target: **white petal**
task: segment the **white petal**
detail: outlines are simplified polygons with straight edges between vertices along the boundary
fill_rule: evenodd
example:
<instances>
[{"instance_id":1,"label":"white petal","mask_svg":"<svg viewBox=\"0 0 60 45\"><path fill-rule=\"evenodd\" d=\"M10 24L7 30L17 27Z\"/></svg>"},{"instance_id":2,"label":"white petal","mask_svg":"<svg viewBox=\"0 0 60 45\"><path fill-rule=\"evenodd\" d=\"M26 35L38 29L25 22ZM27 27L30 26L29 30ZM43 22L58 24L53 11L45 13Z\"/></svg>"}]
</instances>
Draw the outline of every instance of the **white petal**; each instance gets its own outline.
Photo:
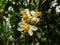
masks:
<instances>
[{"instance_id":1,"label":"white petal","mask_svg":"<svg viewBox=\"0 0 60 45\"><path fill-rule=\"evenodd\" d=\"M35 16L35 11L32 11L30 12L32 16Z\"/></svg>"},{"instance_id":2,"label":"white petal","mask_svg":"<svg viewBox=\"0 0 60 45\"><path fill-rule=\"evenodd\" d=\"M38 23L40 20L38 17L36 22Z\"/></svg>"},{"instance_id":3,"label":"white petal","mask_svg":"<svg viewBox=\"0 0 60 45\"><path fill-rule=\"evenodd\" d=\"M20 27L24 25L22 23L18 23L18 24Z\"/></svg>"},{"instance_id":4,"label":"white petal","mask_svg":"<svg viewBox=\"0 0 60 45\"><path fill-rule=\"evenodd\" d=\"M28 4L30 0L27 0Z\"/></svg>"},{"instance_id":5,"label":"white petal","mask_svg":"<svg viewBox=\"0 0 60 45\"><path fill-rule=\"evenodd\" d=\"M12 3L15 4L15 2Z\"/></svg>"},{"instance_id":6,"label":"white petal","mask_svg":"<svg viewBox=\"0 0 60 45\"><path fill-rule=\"evenodd\" d=\"M23 31L24 29L19 27L17 30L19 31Z\"/></svg>"},{"instance_id":7,"label":"white petal","mask_svg":"<svg viewBox=\"0 0 60 45\"><path fill-rule=\"evenodd\" d=\"M24 11L25 11L28 17L32 16L30 14L30 13L29 9L25 9Z\"/></svg>"},{"instance_id":8,"label":"white petal","mask_svg":"<svg viewBox=\"0 0 60 45\"><path fill-rule=\"evenodd\" d=\"M37 19L38 18L34 17L33 16L32 21L36 21Z\"/></svg>"},{"instance_id":9,"label":"white petal","mask_svg":"<svg viewBox=\"0 0 60 45\"><path fill-rule=\"evenodd\" d=\"M9 10L13 11L13 8L10 6L9 5L8 11L11 11Z\"/></svg>"},{"instance_id":10,"label":"white petal","mask_svg":"<svg viewBox=\"0 0 60 45\"><path fill-rule=\"evenodd\" d=\"M29 30L28 33L31 37L33 34L32 30Z\"/></svg>"},{"instance_id":11,"label":"white petal","mask_svg":"<svg viewBox=\"0 0 60 45\"><path fill-rule=\"evenodd\" d=\"M21 27L25 26L23 25L25 24L27 24L23 21L17 24Z\"/></svg>"},{"instance_id":12,"label":"white petal","mask_svg":"<svg viewBox=\"0 0 60 45\"><path fill-rule=\"evenodd\" d=\"M39 42L38 42L34 45L39 45Z\"/></svg>"},{"instance_id":13,"label":"white petal","mask_svg":"<svg viewBox=\"0 0 60 45\"><path fill-rule=\"evenodd\" d=\"M56 7L56 12L60 12L60 5Z\"/></svg>"},{"instance_id":14,"label":"white petal","mask_svg":"<svg viewBox=\"0 0 60 45\"><path fill-rule=\"evenodd\" d=\"M38 28L34 26L30 26L30 30L36 31Z\"/></svg>"},{"instance_id":15,"label":"white petal","mask_svg":"<svg viewBox=\"0 0 60 45\"><path fill-rule=\"evenodd\" d=\"M33 17L32 20L33 23L35 21L37 23L41 20L39 18Z\"/></svg>"},{"instance_id":16,"label":"white petal","mask_svg":"<svg viewBox=\"0 0 60 45\"><path fill-rule=\"evenodd\" d=\"M51 4L51 7L55 7L58 3L55 2Z\"/></svg>"},{"instance_id":17,"label":"white petal","mask_svg":"<svg viewBox=\"0 0 60 45\"><path fill-rule=\"evenodd\" d=\"M23 11L28 12L29 12L29 9L26 9Z\"/></svg>"}]
</instances>

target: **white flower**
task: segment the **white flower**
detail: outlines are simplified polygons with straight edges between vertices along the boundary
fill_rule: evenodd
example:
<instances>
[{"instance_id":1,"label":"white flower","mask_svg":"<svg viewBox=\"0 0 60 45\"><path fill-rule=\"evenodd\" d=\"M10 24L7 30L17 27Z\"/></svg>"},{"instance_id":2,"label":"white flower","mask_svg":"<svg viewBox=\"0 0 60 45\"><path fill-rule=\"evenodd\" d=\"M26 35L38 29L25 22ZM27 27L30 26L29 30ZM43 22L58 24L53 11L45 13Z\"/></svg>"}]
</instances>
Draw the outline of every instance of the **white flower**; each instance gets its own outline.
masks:
<instances>
[{"instance_id":1,"label":"white flower","mask_svg":"<svg viewBox=\"0 0 60 45\"><path fill-rule=\"evenodd\" d=\"M30 0L27 0L28 4Z\"/></svg>"},{"instance_id":2,"label":"white flower","mask_svg":"<svg viewBox=\"0 0 60 45\"><path fill-rule=\"evenodd\" d=\"M11 34L9 38L12 42L14 40Z\"/></svg>"},{"instance_id":3,"label":"white flower","mask_svg":"<svg viewBox=\"0 0 60 45\"><path fill-rule=\"evenodd\" d=\"M30 36L34 35L33 34L33 31L36 31L38 28L32 25L25 23L22 22L18 24L19 26L17 30L22 32L23 30L26 34L27 31Z\"/></svg>"},{"instance_id":4,"label":"white flower","mask_svg":"<svg viewBox=\"0 0 60 45\"><path fill-rule=\"evenodd\" d=\"M34 45L39 45L39 42L38 42Z\"/></svg>"},{"instance_id":5,"label":"white flower","mask_svg":"<svg viewBox=\"0 0 60 45\"><path fill-rule=\"evenodd\" d=\"M34 45L39 45L41 43L38 42Z\"/></svg>"},{"instance_id":6,"label":"white flower","mask_svg":"<svg viewBox=\"0 0 60 45\"><path fill-rule=\"evenodd\" d=\"M40 21L39 17L38 19L35 11L31 11L30 14L31 12L32 18L31 22L34 23L38 23Z\"/></svg>"},{"instance_id":7,"label":"white flower","mask_svg":"<svg viewBox=\"0 0 60 45\"><path fill-rule=\"evenodd\" d=\"M51 9L48 9L48 13L52 12L51 11Z\"/></svg>"},{"instance_id":8,"label":"white flower","mask_svg":"<svg viewBox=\"0 0 60 45\"><path fill-rule=\"evenodd\" d=\"M54 7L58 4L57 1L58 0L55 0L51 2L51 4L50 8Z\"/></svg>"},{"instance_id":9,"label":"white flower","mask_svg":"<svg viewBox=\"0 0 60 45\"><path fill-rule=\"evenodd\" d=\"M15 4L15 2L12 3Z\"/></svg>"},{"instance_id":10,"label":"white flower","mask_svg":"<svg viewBox=\"0 0 60 45\"><path fill-rule=\"evenodd\" d=\"M21 4L21 2L17 2L20 4Z\"/></svg>"},{"instance_id":11,"label":"white flower","mask_svg":"<svg viewBox=\"0 0 60 45\"><path fill-rule=\"evenodd\" d=\"M52 2L51 7L55 7L58 3L56 2L54 3L53 4Z\"/></svg>"},{"instance_id":12,"label":"white flower","mask_svg":"<svg viewBox=\"0 0 60 45\"><path fill-rule=\"evenodd\" d=\"M56 0L52 1L54 2L58 1Z\"/></svg>"},{"instance_id":13,"label":"white flower","mask_svg":"<svg viewBox=\"0 0 60 45\"><path fill-rule=\"evenodd\" d=\"M5 19L6 23L6 28L10 30L11 29L10 18L8 16L8 18L5 16L2 17Z\"/></svg>"},{"instance_id":14,"label":"white flower","mask_svg":"<svg viewBox=\"0 0 60 45\"><path fill-rule=\"evenodd\" d=\"M13 11L13 8L10 6L9 5L8 11Z\"/></svg>"},{"instance_id":15,"label":"white flower","mask_svg":"<svg viewBox=\"0 0 60 45\"><path fill-rule=\"evenodd\" d=\"M9 12L5 11L6 14L9 14L7 13Z\"/></svg>"},{"instance_id":16,"label":"white flower","mask_svg":"<svg viewBox=\"0 0 60 45\"><path fill-rule=\"evenodd\" d=\"M60 5L56 7L56 12L58 12L59 14L60 10Z\"/></svg>"}]
</instances>

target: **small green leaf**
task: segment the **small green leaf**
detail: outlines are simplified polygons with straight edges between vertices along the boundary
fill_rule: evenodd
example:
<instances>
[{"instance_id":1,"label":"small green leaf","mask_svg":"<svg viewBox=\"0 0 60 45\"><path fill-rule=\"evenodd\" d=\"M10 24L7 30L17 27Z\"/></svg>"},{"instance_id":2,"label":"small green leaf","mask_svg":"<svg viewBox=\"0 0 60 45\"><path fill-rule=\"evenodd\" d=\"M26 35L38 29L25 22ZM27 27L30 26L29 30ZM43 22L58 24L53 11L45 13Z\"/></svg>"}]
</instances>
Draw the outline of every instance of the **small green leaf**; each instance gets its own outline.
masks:
<instances>
[{"instance_id":1,"label":"small green leaf","mask_svg":"<svg viewBox=\"0 0 60 45\"><path fill-rule=\"evenodd\" d=\"M40 39L42 35L40 34L42 33L37 32L36 34L39 39Z\"/></svg>"},{"instance_id":2,"label":"small green leaf","mask_svg":"<svg viewBox=\"0 0 60 45\"><path fill-rule=\"evenodd\" d=\"M42 38L41 39L42 42L46 42L46 37L44 37Z\"/></svg>"}]
</instances>

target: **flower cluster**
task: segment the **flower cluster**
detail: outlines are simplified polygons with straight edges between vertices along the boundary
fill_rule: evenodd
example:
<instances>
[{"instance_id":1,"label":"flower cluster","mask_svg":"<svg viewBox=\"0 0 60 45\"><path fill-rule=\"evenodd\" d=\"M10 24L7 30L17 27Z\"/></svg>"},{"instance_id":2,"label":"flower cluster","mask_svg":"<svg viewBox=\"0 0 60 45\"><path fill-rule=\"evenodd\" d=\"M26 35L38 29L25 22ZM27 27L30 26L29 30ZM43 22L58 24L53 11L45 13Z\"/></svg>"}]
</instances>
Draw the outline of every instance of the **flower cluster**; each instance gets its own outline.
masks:
<instances>
[{"instance_id":1,"label":"flower cluster","mask_svg":"<svg viewBox=\"0 0 60 45\"><path fill-rule=\"evenodd\" d=\"M21 22L18 23L19 26L17 30L23 32L28 33L31 37L33 35L33 31L35 31L39 29L34 25L40 21L40 18L37 18L42 15L42 12L34 11L30 11L29 9L25 9L22 11L20 11L21 16L22 18L21 17Z\"/></svg>"}]
</instances>

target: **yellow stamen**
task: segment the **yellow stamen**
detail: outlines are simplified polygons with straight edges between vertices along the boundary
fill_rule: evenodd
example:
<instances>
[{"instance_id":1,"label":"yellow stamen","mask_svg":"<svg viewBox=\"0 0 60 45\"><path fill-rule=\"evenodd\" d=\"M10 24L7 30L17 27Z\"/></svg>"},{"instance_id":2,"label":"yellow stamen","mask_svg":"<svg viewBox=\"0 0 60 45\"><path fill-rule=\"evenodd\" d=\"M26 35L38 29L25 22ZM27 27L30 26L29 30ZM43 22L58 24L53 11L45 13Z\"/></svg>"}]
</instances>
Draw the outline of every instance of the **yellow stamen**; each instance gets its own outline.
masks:
<instances>
[{"instance_id":1,"label":"yellow stamen","mask_svg":"<svg viewBox=\"0 0 60 45\"><path fill-rule=\"evenodd\" d=\"M37 17L42 15L42 12L41 11L39 12L34 13L37 14L35 16Z\"/></svg>"},{"instance_id":2,"label":"yellow stamen","mask_svg":"<svg viewBox=\"0 0 60 45\"><path fill-rule=\"evenodd\" d=\"M23 20L24 19L27 19L28 18L27 15L22 15Z\"/></svg>"},{"instance_id":3,"label":"yellow stamen","mask_svg":"<svg viewBox=\"0 0 60 45\"><path fill-rule=\"evenodd\" d=\"M24 10L19 13L21 14L25 13L24 12Z\"/></svg>"},{"instance_id":4,"label":"yellow stamen","mask_svg":"<svg viewBox=\"0 0 60 45\"><path fill-rule=\"evenodd\" d=\"M23 19L27 19L28 17L25 12L24 10L19 13L23 15L21 16Z\"/></svg>"},{"instance_id":5,"label":"yellow stamen","mask_svg":"<svg viewBox=\"0 0 60 45\"><path fill-rule=\"evenodd\" d=\"M32 19L33 18L28 18L27 21L27 23L30 23Z\"/></svg>"},{"instance_id":6,"label":"yellow stamen","mask_svg":"<svg viewBox=\"0 0 60 45\"><path fill-rule=\"evenodd\" d=\"M24 32L28 32L29 28L29 26L28 25L24 25L23 28L24 28Z\"/></svg>"}]
</instances>

